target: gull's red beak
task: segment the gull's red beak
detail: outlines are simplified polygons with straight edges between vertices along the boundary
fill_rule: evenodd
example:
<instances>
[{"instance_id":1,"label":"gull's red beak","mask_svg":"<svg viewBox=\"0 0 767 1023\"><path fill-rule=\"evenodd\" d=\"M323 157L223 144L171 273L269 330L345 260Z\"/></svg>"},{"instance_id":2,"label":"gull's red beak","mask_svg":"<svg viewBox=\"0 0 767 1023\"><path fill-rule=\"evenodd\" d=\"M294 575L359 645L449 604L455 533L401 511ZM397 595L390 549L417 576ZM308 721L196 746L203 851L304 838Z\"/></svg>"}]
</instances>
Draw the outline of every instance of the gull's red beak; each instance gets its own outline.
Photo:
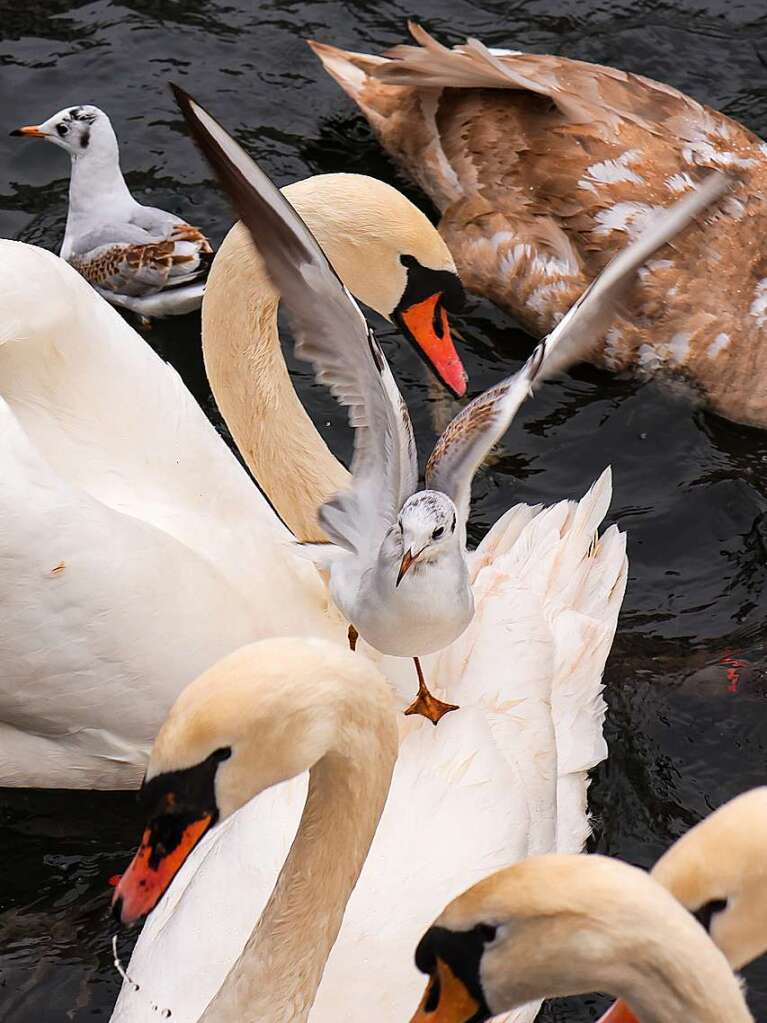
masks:
<instances>
[{"instance_id":1,"label":"gull's red beak","mask_svg":"<svg viewBox=\"0 0 767 1023\"><path fill-rule=\"evenodd\" d=\"M121 924L132 924L153 910L190 853L211 825L213 818L209 815L196 820L182 819L174 820L168 815L150 823L143 834L140 847L116 887L112 902L113 914Z\"/></svg>"},{"instance_id":2,"label":"gull's red beak","mask_svg":"<svg viewBox=\"0 0 767 1023\"><path fill-rule=\"evenodd\" d=\"M10 136L24 136L44 138L46 137L46 133L41 130L38 126L25 126L16 129L10 132Z\"/></svg>"},{"instance_id":3,"label":"gull's red beak","mask_svg":"<svg viewBox=\"0 0 767 1023\"><path fill-rule=\"evenodd\" d=\"M436 293L408 307L397 311L396 318L400 327L417 347L439 378L456 396L461 397L466 393L467 385L466 373L453 344L446 310L443 305L441 293Z\"/></svg>"},{"instance_id":4,"label":"gull's red beak","mask_svg":"<svg viewBox=\"0 0 767 1023\"><path fill-rule=\"evenodd\" d=\"M403 556L395 585L398 587L404 576L412 565L417 559L417 555L413 555L411 550L408 550Z\"/></svg>"},{"instance_id":5,"label":"gull's red beak","mask_svg":"<svg viewBox=\"0 0 767 1023\"><path fill-rule=\"evenodd\" d=\"M639 1023L636 1017L624 1001L617 1000L599 1020L598 1023Z\"/></svg>"}]
</instances>

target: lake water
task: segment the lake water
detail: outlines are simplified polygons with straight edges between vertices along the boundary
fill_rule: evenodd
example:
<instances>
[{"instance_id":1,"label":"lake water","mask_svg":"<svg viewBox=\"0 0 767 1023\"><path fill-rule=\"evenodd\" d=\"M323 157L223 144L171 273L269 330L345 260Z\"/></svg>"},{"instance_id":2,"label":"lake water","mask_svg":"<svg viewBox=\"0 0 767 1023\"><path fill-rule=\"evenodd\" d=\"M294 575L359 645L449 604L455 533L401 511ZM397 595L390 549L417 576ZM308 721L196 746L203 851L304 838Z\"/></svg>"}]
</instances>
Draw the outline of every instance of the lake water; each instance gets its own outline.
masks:
<instances>
[{"instance_id":1,"label":"lake water","mask_svg":"<svg viewBox=\"0 0 767 1023\"><path fill-rule=\"evenodd\" d=\"M65 153L38 142L5 139L4 129L38 122L64 106L93 102L110 113L119 136L128 183L139 200L181 212L219 243L232 220L226 203L186 135L166 85L175 79L216 113L280 184L320 171L351 170L383 177L427 205L396 173L353 108L302 42L306 36L373 53L404 39L406 17L415 15L446 42L474 34L492 45L551 52L618 66L671 83L767 135L767 26L765 0L513 0L412 0L408 6L393 2L236 2L232 0L127 0L123 3L38 0L34 3L0 3L0 233L57 249L65 224L68 165ZM477 482L471 533L475 541L511 502L548 502L582 494L606 463L614 466L615 494L610 516L629 532L630 579L618 633L606 673L610 759L597 770L591 790L595 849L647 866L679 835L722 801L767 778L767 674L765 667L767 548L767 435L717 420L655 387L582 369L544 390L517 418L501 455ZM0 793L0 1022L26 1023L108 1018L120 982L110 963L107 878L126 867L140 828L132 794ZM531 342L488 303L475 302L460 323L472 395L519 365ZM202 368L197 317L155 327L149 340L178 370L219 426ZM413 353L393 341L384 340L426 448L434 393ZM306 406L343 458L351 449L342 414L302 368L295 380ZM543 1014L547 1021L592 1021L604 1000L588 998L554 1002ZM747 970L755 1017L767 1019L767 968ZM746 662L735 677L729 657Z\"/></svg>"}]
</instances>

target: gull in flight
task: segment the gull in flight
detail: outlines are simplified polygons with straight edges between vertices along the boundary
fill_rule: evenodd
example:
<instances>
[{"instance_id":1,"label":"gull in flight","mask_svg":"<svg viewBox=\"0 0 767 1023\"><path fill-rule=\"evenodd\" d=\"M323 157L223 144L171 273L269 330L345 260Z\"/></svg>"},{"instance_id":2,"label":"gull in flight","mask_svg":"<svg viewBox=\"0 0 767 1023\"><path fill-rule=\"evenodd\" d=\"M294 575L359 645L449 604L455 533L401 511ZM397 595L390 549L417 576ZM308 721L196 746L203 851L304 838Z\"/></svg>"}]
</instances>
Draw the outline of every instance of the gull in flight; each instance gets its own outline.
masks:
<instances>
[{"instance_id":1,"label":"gull in flight","mask_svg":"<svg viewBox=\"0 0 767 1023\"><path fill-rule=\"evenodd\" d=\"M405 713L421 713L435 723L455 706L441 702L429 692L417 658L444 648L461 635L473 617L474 605L466 561L466 529L473 476L492 447L503 437L520 405L536 384L580 360L604 332L640 265L728 189L731 180L720 172L708 175L698 189L657 215L641 236L616 256L517 372L472 400L448 425L427 461L424 488L419 490L417 452L409 413L373 331L303 221L282 194L227 132L192 98L174 86L174 92L191 131L250 232L286 308L294 334L296 356L312 363L316 376L348 410L355 437L351 486L322 505L318 517L331 543L302 545L317 566L329 573L329 593L349 623L352 648L360 636L382 653L415 659L420 691Z\"/></svg>"},{"instance_id":2,"label":"gull in flight","mask_svg":"<svg viewBox=\"0 0 767 1023\"><path fill-rule=\"evenodd\" d=\"M111 304L132 310L144 319L184 314L200 307L213 248L200 230L167 211L141 205L132 197L120 169L118 141L108 116L96 106L84 105L63 109L38 125L17 128L10 135L42 138L68 151L71 161L68 215L60 256L72 264Z\"/></svg>"}]
</instances>

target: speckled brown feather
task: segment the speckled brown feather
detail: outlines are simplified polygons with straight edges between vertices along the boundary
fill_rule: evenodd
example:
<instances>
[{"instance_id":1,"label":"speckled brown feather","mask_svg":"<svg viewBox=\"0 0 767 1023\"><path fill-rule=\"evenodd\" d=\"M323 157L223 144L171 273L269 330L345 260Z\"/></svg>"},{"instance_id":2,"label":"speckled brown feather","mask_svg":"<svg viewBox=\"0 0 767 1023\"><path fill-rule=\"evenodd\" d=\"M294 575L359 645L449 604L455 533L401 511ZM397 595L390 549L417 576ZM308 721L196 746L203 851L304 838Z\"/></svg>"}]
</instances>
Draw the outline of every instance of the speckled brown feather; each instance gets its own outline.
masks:
<instances>
[{"instance_id":1,"label":"speckled brown feather","mask_svg":"<svg viewBox=\"0 0 767 1023\"><path fill-rule=\"evenodd\" d=\"M73 255L69 261L94 287L117 293L130 293L139 282L143 292L154 287L158 290L167 285L174 268L196 260L202 255L212 255L212 247L200 230L186 223L178 223L168 239L144 244L116 244L102 247L81 256ZM177 242L191 242L197 246L197 254L176 252Z\"/></svg>"},{"instance_id":2,"label":"speckled brown feather","mask_svg":"<svg viewBox=\"0 0 767 1023\"><path fill-rule=\"evenodd\" d=\"M653 207L667 206L699 179L701 168L737 169L742 183L703 224L692 225L650 263L628 297L626 317L612 325L592 360L612 370L632 368L644 375L672 374L692 383L716 412L735 420L767 427L767 387L754 387L754 379L767 380L767 171L767 146L749 130L666 85L615 69L547 55L523 54L495 56L474 40L451 50L441 46L418 27L411 28L419 46L397 46L383 59L313 44L325 66L365 113L385 147L443 212L440 230L452 251L465 285L512 312L536 337L549 332L587 285L637 232Z\"/></svg>"}]
</instances>

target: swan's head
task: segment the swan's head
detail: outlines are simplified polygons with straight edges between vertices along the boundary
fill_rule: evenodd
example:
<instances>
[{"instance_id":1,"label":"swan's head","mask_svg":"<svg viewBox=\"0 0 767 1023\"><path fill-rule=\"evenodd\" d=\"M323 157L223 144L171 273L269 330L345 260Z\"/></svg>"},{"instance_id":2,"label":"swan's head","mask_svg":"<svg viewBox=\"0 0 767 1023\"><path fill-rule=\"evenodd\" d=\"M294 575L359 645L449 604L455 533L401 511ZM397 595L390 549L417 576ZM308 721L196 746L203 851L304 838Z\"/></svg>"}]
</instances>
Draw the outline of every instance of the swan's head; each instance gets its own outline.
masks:
<instances>
[{"instance_id":1,"label":"swan's head","mask_svg":"<svg viewBox=\"0 0 767 1023\"><path fill-rule=\"evenodd\" d=\"M733 969L741 968L767 951L767 862L764 857L767 846L767 787L761 787L750 791L730 801L687 832L659 860L651 872L654 879L671 892L704 926L717 946L722 950ZM620 1003L609 1010L599 1023L636 1023L635 1017Z\"/></svg>"},{"instance_id":2,"label":"swan's head","mask_svg":"<svg viewBox=\"0 0 767 1023\"><path fill-rule=\"evenodd\" d=\"M402 547L402 558L396 583L398 587L406 574L418 566L436 558L446 549L455 543L457 534L457 510L452 500L446 495L438 491L424 490L416 493L406 500L399 514L397 527L401 533Z\"/></svg>"},{"instance_id":3,"label":"swan's head","mask_svg":"<svg viewBox=\"0 0 767 1023\"><path fill-rule=\"evenodd\" d=\"M343 753L347 728L359 731L366 723L390 741L392 766L396 755L397 733L388 686L371 662L325 640L283 638L260 641L229 655L202 674L181 693L157 735L139 798L147 822L139 849L117 887L113 902L115 915L123 923L132 923L153 909L188 856L207 832L265 789L310 769L330 751Z\"/></svg>"},{"instance_id":4,"label":"swan's head","mask_svg":"<svg viewBox=\"0 0 767 1023\"><path fill-rule=\"evenodd\" d=\"M113 151L117 146L117 141L108 116L94 105L80 105L65 108L38 125L21 127L11 132L11 135L41 138L57 145L66 150L73 159L80 159L107 148Z\"/></svg>"},{"instance_id":5,"label":"swan's head","mask_svg":"<svg viewBox=\"0 0 767 1023\"><path fill-rule=\"evenodd\" d=\"M666 962L673 973L679 948L699 961L702 971L710 970L706 983L722 983L734 999L739 998L738 985L724 959L694 919L660 886L641 870L602 856L546 856L534 857L484 879L450 903L421 940L416 951L416 967L430 979L412 1023L478 1023L536 999L605 991L632 999L642 991L647 998L647 976L652 976L653 995L659 1004L664 995L658 990Z\"/></svg>"},{"instance_id":6,"label":"swan's head","mask_svg":"<svg viewBox=\"0 0 767 1023\"><path fill-rule=\"evenodd\" d=\"M315 176L284 187L283 192L305 221L349 290L357 299L397 325L448 388L459 396L466 392L466 376L451 337L447 314L461 310L465 300L464 290L448 247L427 217L395 188L365 175L339 173Z\"/></svg>"}]
</instances>

